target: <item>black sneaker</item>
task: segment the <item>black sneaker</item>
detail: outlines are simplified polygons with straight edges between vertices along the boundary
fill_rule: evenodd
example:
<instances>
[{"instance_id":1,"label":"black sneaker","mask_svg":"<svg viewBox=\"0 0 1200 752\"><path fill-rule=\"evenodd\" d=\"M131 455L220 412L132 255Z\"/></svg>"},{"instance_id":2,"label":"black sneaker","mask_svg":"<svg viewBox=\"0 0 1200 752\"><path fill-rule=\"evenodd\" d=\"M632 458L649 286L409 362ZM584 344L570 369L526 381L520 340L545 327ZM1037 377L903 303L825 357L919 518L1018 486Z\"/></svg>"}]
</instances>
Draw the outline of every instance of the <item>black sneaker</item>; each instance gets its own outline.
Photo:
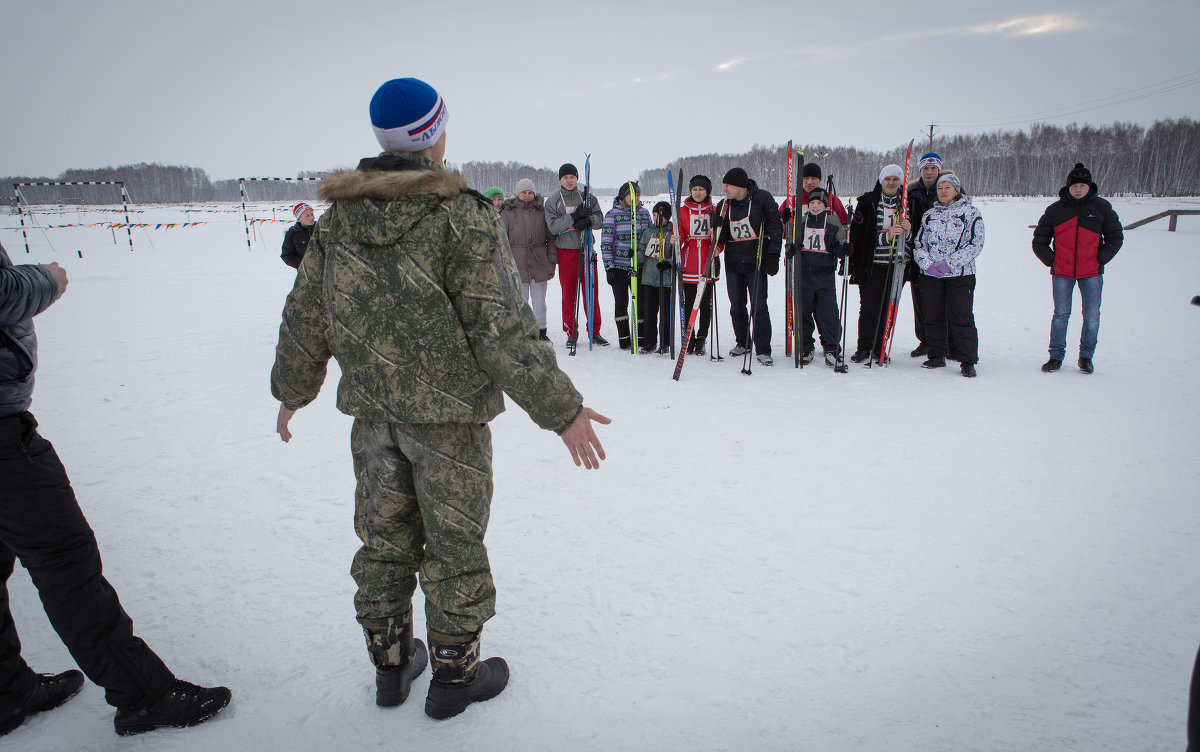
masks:
<instances>
[{"instance_id":1,"label":"black sneaker","mask_svg":"<svg viewBox=\"0 0 1200 752\"><path fill-rule=\"evenodd\" d=\"M592 338L593 344L599 346L609 346L610 342L598 334L594 334Z\"/></svg>"},{"instance_id":2,"label":"black sneaker","mask_svg":"<svg viewBox=\"0 0 1200 752\"><path fill-rule=\"evenodd\" d=\"M122 736L150 731L161 727L187 727L196 725L210 719L227 706L231 699L230 689L223 687L206 688L176 678L167 694L152 704L142 709L118 710L114 720L115 731Z\"/></svg>"},{"instance_id":3,"label":"black sneaker","mask_svg":"<svg viewBox=\"0 0 1200 752\"><path fill-rule=\"evenodd\" d=\"M435 679L430 682L425 708L426 715L432 718L441 720L458 715L474 702L481 702L494 698L505 688L509 678L509 670L505 661L499 657L493 657L480 662L475 676L469 682L455 683L444 683Z\"/></svg>"},{"instance_id":4,"label":"black sneaker","mask_svg":"<svg viewBox=\"0 0 1200 752\"><path fill-rule=\"evenodd\" d=\"M803 365L807 365L811 363L815 357L815 352L811 349L803 353L801 357L801 362Z\"/></svg>"},{"instance_id":5,"label":"black sneaker","mask_svg":"<svg viewBox=\"0 0 1200 752\"><path fill-rule=\"evenodd\" d=\"M731 357L737 357L742 356L751 351L750 347L740 345L736 345L730 350L729 355Z\"/></svg>"},{"instance_id":6,"label":"black sneaker","mask_svg":"<svg viewBox=\"0 0 1200 752\"><path fill-rule=\"evenodd\" d=\"M576 349L576 338L572 337L568 337L566 341L566 348L572 351Z\"/></svg>"},{"instance_id":7,"label":"black sneaker","mask_svg":"<svg viewBox=\"0 0 1200 752\"><path fill-rule=\"evenodd\" d=\"M551 341L547 333L547 329L539 329L538 340L545 342L549 342Z\"/></svg>"},{"instance_id":8,"label":"black sneaker","mask_svg":"<svg viewBox=\"0 0 1200 752\"><path fill-rule=\"evenodd\" d=\"M824 361L825 365L832 368L837 366L838 362L838 352L835 350L824 350Z\"/></svg>"},{"instance_id":9,"label":"black sneaker","mask_svg":"<svg viewBox=\"0 0 1200 752\"><path fill-rule=\"evenodd\" d=\"M1080 357L1078 360L1078 367L1081 372L1087 374L1092 374L1094 371L1093 363L1091 358Z\"/></svg>"},{"instance_id":10,"label":"black sneaker","mask_svg":"<svg viewBox=\"0 0 1200 752\"><path fill-rule=\"evenodd\" d=\"M427 650L423 642L416 638L413 642L413 656L407 664L400 666L392 666L376 667L376 705L383 707L393 707L401 704L409 697L412 681L423 672L428 662Z\"/></svg>"},{"instance_id":11,"label":"black sneaker","mask_svg":"<svg viewBox=\"0 0 1200 752\"><path fill-rule=\"evenodd\" d=\"M910 357L915 358L924 356L928 354L928 346L922 342L915 349L910 352Z\"/></svg>"},{"instance_id":12,"label":"black sneaker","mask_svg":"<svg viewBox=\"0 0 1200 752\"><path fill-rule=\"evenodd\" d=\"M921 364L923 368L930 369L942 368L946 366L946 358L939 356L937 357L931 357Z\"/></svg>"},{"instance_id":13,"label":"black sneaker","mask_svg":"<svg viewBox=\"0 0 1200 752\"><path fill-rule=\"evenodd\" d=\"M665 354L669 354L670 350L670 346L665 344L658 347L655 352L660 355Z\"/></svg>"},{"instance_id":14,"label":"black sneaker","mask_svg":"<svg viewBox=\"0 0 1200 752\"><path fill-rule=\"evenodd\" d=\"M29 695L20 703L0 719L0 737L20 726L27 717L52 709L64 703L81 690L84 677L79 670L70 670L56 675L38 674L37 681Z\"/></svg>"},{"instance_id":15,"label":"black sneaker","mask_svg":"<svg viewBox=\"0 0 1200 752\"><path fill-rule=\"evenodd\" d=\"M851 362L857 363L861 363L867 360L870 356L870 352L866 350L857 350L850 358Z\"/></svg>"},{"instance_id":16,"label":"black sneaker","mask_svg":"<svg viewBox=\"0 0 1200 752\"><path fill-rule=\"evenodd\" d=\"M1062 359L1050 358L1046 363L1041 366L1041 371L1044 372L1049 373L1057 371L1062 367Z\"/></svg>"},{"instance_id":17,"label":"black sneaker","mask_svg":"<svg viewBox=\"0 0 1200 752\"><path fill-rule=\"evenodd\" d=\"M976 370L973 363L965 362L960 364L960 370L963 377L969 378L973 378L977 376Z\"/></svg>"}]
</instances>

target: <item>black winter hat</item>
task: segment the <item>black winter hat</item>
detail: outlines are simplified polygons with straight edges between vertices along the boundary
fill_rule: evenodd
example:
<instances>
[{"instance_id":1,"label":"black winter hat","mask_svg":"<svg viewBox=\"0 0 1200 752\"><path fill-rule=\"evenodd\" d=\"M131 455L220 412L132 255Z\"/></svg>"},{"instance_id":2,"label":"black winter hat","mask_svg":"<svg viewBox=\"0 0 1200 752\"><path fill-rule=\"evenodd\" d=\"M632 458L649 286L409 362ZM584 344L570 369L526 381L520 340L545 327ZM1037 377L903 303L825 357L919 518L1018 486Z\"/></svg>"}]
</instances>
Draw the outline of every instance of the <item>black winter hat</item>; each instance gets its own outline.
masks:
<instances>
[{"instance_id":1,"label":"black winter hat","mask_svg":"<svg viewBox=\"0 0 1200 752\"><path fill-rule=\"evenodd\" d=\"M820 188L815 188L808 193L808 201L818 200L828 206L828 199L825 191Z\"/></svg>"},{"instance_id":2,"label":"black winter hat","mask_svg":"<svg viewBox=\"0 0 1200 752\"><path fill-rule=\"evenodd\" d=\"M616 202L619 204L622 200L624 198L630 194L630 182L626 182L621 184L616 197ZM637 196L641 196L641 190L637 181L632 181L633 188Z\"/></svg>"},{"instance_id":3,"label":"black winter hat","mask_svg":"<svg viewBox=\"0 0 1200 752\"><path fill-rule=\"evenodd\" d=\"M820 166L811 162L804 165L802 173L802 177L814 177L819 179L822 178L822 172Z\"/></svg>"},{"instance_id":4,"label":"black winter hat","mask_svg":"<svg viewBox=\"0 0 1200 752\"><path fill-rule=\"evenodd\" d=\"M1085 183L1094 187L1094 183L1090 171L1085 167L1083 163L1076 163L1074 167L1067 176L1067 186L1077 183Z\"/></svg>"},{"instance_id":5,"label":"black winter hat","mask_svg":"<svg viewBox=\"0 0 1200 752\"><path fill-rule=\"evenodd\" d=\"M742 167L735 167L728 171L721 181L725 184L745 188L749 188L750 183L747 172Z\"/></svg>"},{"instance_id":6,"label":"black winter hat","mask_svg":"<svg viewBox=\"0 0 1200 752\"><path fill-rule=\"evenodd\" d=\"M670 218L672 211L671 205L665 201L659 201L652 207L652 213L666 219Z\"/></svg>"},{"instance_id":7,"label":"black winter hat","mask_svg":"<svg viewBox=\"0 0 1200 752\"><path fill-rule=\"evenodd\" d=\"M694 175L689 182L689 190L694 187L699 186L705 189L708 194L712 194L712 184L710 179L704 175Z\"/></svg>"},{"instance_id":8,"label":"black winter hat","mask_svg":"<svg viewBox=\"0 0 1200 752\"><path fill-rule=\"evenodd\" d=\"M558 174L560 179L567 175L573 175L577 177L580 175L575 165L569 163L565 163L559 168L559 172Z\"/></svg>"}]
</instances>

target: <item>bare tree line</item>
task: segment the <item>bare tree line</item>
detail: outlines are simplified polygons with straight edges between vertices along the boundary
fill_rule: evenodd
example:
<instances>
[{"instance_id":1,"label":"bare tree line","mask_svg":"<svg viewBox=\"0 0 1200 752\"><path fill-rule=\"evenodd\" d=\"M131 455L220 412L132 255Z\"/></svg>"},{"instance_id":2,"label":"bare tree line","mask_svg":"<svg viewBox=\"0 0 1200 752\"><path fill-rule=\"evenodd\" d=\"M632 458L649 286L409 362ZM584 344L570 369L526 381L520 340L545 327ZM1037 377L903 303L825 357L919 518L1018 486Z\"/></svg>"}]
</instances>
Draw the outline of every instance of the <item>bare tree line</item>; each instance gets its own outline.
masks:
<instances>
[{"instance_id":1,"label":"bare tree line","mask_svg":"<svg viewBox=\"0 0 1200 752\"><path fill-rule=\"evenodd\" d=\"M944 158L944 167L959 174L968 193L979 195L1055 195L1076 162L1083 162L1090 168L1103 193L1108 195L1124 193L1171 196L1200 195L1200 122L1187 118L1157 121L1148 129L1128 122L1096 127L1073 124L1062 127L1037 123L1028 131L1001 131L936 139L934 149ZM786 146L755 146L747 153L731 155L706 154L680 158L664 168L643 171L638 179L644 191L658 193L666 191L666 171L683 169L685 182L694 174L705 174L716 184L730 167L741 166L764 188L779 196L786 192ZM839 194L852 195L873 189L880 168L889 162L903 164L906 144L887 152L868 152L853 147L803 146L806 161L820 164L826 176L833 172ZM929 149L928 141L914 143L914 158Z\"/></svg>"},{"instance_id":2,"label":"bare tree line","mask_svg":"<svg viewBox=\"0 0 1200 752\"><path fill-rule=\"evenodd\" d=\"M1175 196L1200 196L1200 122L1187 118L1155 121L1149 128L1127 122L1101 126L1036 124L1027 131L1002 131L937 138L932 147L942 155L946 166L959 174L968 193L979 195L1053 195L1062 187L1065 177L1076 162L1085 162L1105 195L1124 193ZM20 176L1 178L0 188L7 190L14 182L123 181L133 202L140 204L237 201L241 198L237 179L212 181L202 168L141 163L127 166L68 170L53 178ZM705 154L682 157L663 167L643 170L638 177L643 191L653 194L667 191L666 172L682 169L685 182L694 174L706 174L719 189L720 178L732 167L742 166L759 185L780 196L786 191L786 156L784 145L757 146L741 154ZM873 188L881 165L904 160L904 144L886 152L863 151L849 146L803 145L805 160L819 163L826 175L834 173L839 194L854 195ZM557 168L538 168L518 162L471 162L458 166L470 186L481 191L497 185L510 197L519 178L532 178L538 193L545 195L558 186ZM75 205L120 204L120 192L115 186L30 186L20 189L26 203ZM258 201L314 200L317 182L248 182L247 199ZM914 157L929 149L928 141L914 144ZM323 172L306 171L296 177L321 177ZM613 188L593 188L601 192L612 192Z\"/></svg>"}]
</instances>

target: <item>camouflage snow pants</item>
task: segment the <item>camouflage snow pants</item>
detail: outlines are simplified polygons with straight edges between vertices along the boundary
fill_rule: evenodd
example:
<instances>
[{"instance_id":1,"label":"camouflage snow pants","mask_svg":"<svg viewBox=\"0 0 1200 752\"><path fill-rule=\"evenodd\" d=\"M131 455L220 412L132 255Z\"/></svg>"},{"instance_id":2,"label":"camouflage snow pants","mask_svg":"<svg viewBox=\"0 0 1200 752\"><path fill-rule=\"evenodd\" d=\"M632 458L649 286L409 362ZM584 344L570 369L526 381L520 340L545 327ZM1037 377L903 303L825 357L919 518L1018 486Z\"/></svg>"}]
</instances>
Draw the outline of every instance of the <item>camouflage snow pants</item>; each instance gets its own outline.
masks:
<instances>
[{"instance_id":1,"label":"camouflage snow pants","mask_svg":"<svg viewBox=\"0 0 1200 752\"><path fill-rule=\"evenodd\" d=\"M450 635L476 634L494 613L495 591L484 541L493 490L491 433L486 424L407 424L354 420L351 443L356 482L355 529L363 544L353 558L351 573L358 587L354 600L358 619L363 623L395 618L410 620L418 574L425 597L427 629Z\"/></svg>"}]
</instances>

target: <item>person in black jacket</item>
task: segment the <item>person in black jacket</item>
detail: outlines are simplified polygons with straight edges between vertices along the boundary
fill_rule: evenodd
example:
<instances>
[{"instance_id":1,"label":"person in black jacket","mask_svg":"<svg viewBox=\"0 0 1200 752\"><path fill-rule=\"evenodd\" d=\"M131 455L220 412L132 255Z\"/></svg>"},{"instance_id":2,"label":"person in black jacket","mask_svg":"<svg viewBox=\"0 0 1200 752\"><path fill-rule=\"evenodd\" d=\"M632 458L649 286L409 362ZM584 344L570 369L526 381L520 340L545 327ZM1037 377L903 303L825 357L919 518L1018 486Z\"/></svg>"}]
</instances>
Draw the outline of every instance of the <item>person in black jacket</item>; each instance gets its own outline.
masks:
<instances>
[{"instance_id":1,"label":"person in black jacket","mask_svg":"<svg viewBox=\"0 0 1200 752\"><path fill-rule=\"evenodd\" d=\"M297 222L286 231L282 246L281 257L286 264L294 268L298 268L302 260L313 231L316 219L313 209L309 204L302 202L294 205L293 212Z\"/></svg>"},{"instance_id":2,"label":"person in black jacket","mask_svg":"<svg viewBox=\"0 0 1200 752\"><path fill-rule=\"evenodd\" d=\"M1068 175L1067 184L1059 192L1060 200L1048 207L1035 228L1032 243L1033 253L1051 270L1054 306L1049 343L1049 359L1042 367L1043 372L1055 372L1061 367L1066 352L1066 332L1070 316L1074 286L1078 284L1082 301L1083 323L1079 349L1078 368L1085 373L1092 374L1094 352L1097 346L1104 267L1113 259L1123 244L1123 226L1109 202L1098 196L1098 187L1092 180L1090 172L1082 163L1077 163Z\"/></svg>"},{"instance_id":3,"label":"person in black jacket","mask_svg":"<svg viewBox=\"0 0 1200 752\"><path fill-rule=\"evenodd\" d=\"M52 445L37 433L37 422L29 411L37 362L37 342L32 319L60 298L67 287L67 273L58 264L14 266L0 245L0 737L15 729L29 716L56 707L81 690L84 675L74 669L55 675L35 673L20 656L21 646L10 610L6 584L18 557L30 575L51 624L87 677L106 689L105 701L118 709L113 723L118 734L138 733L162 726L191 726L213 717L230 702L231 692L224 687L204 688L175 678L162 661L132 630L132 622L103 573L97 541L79 506L63 466Z\"/></svg>"},{"instance_id":4,"label":"person in black jacket","mask_svg":"<svg viewBox=\"0 0 1200 752\"><path fill-rule=\"evenodd\" d=\"M862 363L872 357L872 347L877 351L883 337L884 322L881 313L893 243L903 243L905 237L911 238L911 223L907 220L901 221L902 168L894 163L883 167L874 189L859 196L850 230L851 260L850 267L851 273L850 282L859 286L860 306L856 352L850 358L851 362Z\"/></svg>"},{"instance_id":5,"label":"person in black jacket","mask_svg":"<svg viewBox=\"0 0 1200 752\"><path fill-rule=\"evenodd\" d=\"M751 350L751 337L760 365L772 366L771 347L772 328L767 303L768 276L778 274L783 228L777 204L769 192L758 187L741 167L734 167L723 178L725 197L716 209L715 215L720 218L723 205L728 202L727 214L721 225L721 247L717 250L725 254L727 290L730 301L730 312L737 345L729 352L731 357L743 356ZM745 311L749 299L750 315ZM753 328L749 325L753 315Z\"/></svg>"},{"instance_id":6,"label":"person in black jacket","mask_svg":"<svg viewBox=\"0 0 1200 752\"><path fill-rule=\"evenodd\" d=\"M909 218L913 227L919 228L923 214L937 201L936 184L941 174L943 162L939 154L931 151L921 155L918 164L920 177L907 187L908 197ZM920 302L920 274L914 271L909 274L910 287L913 300L914 322L914 332L918 340L918 346L909 353L913 358L927 356L929 336L926 332L926 322ZM954 353L953 343L951 339L950 353ZM910 248L909 263L913 261Z\"/></svg>"},{"instance_id":7,"label":"person in black jacket","mask_svg":"<svg viewBox=\"0 0 1200 752\"><path fill-rule=\"evenodd\" d=\"M800 321L802 337L802 358L805 365L814 359L814 316L815 329L819 330L826 366L835 367L840 353L840 320L835 278L835 270L844 253L844 243L840 241L845 232L834 211L827 209L827 193L819 187L808 192L808 208L797 231L800 243L790 246L787 252L789 260L797 252L801 252Z\"/></svg>"}]
</instances>

